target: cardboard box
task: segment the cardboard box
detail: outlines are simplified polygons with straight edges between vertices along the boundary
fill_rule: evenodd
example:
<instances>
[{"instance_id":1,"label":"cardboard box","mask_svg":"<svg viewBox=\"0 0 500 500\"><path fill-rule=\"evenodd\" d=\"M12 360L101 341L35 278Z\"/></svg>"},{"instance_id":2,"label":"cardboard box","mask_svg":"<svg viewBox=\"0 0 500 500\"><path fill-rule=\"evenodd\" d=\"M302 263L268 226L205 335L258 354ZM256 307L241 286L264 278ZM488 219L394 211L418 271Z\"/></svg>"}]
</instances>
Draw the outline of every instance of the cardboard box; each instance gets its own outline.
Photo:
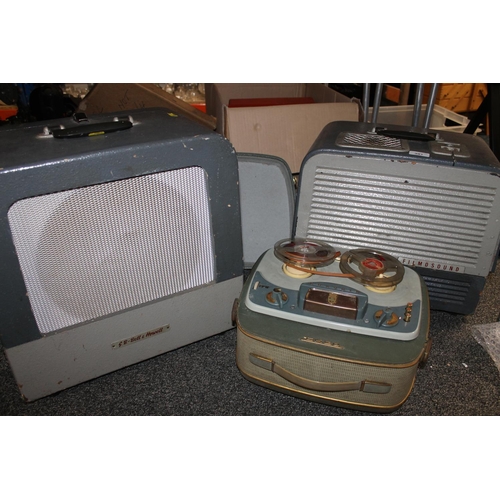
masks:
<instances>
[{"instance_id":1,"label":"cardboard box","mask_svg":"<svg viewBox=\"0 0 500 500\"><path fill-rule=\"evenodd\" d=\"M217 119L217 130L220 134L224 132L225 109L228 105L231 99L290 98L310 97L317 103L347 102L351 102L351 99L323 84L315 83L239 83L235 84L231 83L205 83L205 92L207 113L213 116Z\"/></svg>"},{"instance_id":2,"label":"cardboard box","mask_svg":"<svg viewBox=\"0 0 500 500\"><path fill-rule=\"evenodd\" d=\"M78 110L84 112L89 115L94 114L109 113L137 109L155 107L164 107L169 109L173 112L185 116L214 130L216 125L216 119L172 95L153 84L105 83L100 83L95 85L79 105Z\"/></svg>"},{"instance_id":3,"label":"cardboard box","mask_svg":"<svg viewBox=\"0 0 500 500\"><path fill-rule=\"evenodd\" d=\"M320 103L271 107L227 108L224 134L238 152L247 152L264 154L276 156L285 160L293 173L299 172L303 160L312 145L324 127L329 123L337 120L358 121L358 107L356 103Z\"/></svg>"},{"instance_id":4,"label":"cardboard box","mask_svg":"<svg viewBox=\"0 0 500 500\"><path fill-rule=\"evenodd\" d=\"M293 174L299 172L302 161L324 126L333 121L341 120L350 121L359 121L360 112L359 103L329 88L323 84L205 84L207 112L217 118L216 130L227 138L238 152L256 153L278 156L287 162ZM314 104L300 104L254 107L227 107L230 99L281 98L290 98L305 97L312 97Z\"/></svg>"}]
</instances>

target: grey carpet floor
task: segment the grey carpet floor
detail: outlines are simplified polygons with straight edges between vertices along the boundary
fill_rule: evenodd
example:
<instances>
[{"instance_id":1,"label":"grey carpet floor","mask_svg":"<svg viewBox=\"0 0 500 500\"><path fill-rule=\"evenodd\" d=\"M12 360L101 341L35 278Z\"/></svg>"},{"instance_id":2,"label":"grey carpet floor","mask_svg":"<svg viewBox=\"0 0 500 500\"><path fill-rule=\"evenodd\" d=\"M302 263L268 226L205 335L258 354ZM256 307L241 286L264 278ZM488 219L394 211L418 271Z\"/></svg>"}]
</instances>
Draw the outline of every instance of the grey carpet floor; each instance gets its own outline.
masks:
<instances>
[{"instance_id":1,"label":"grey carpet floor","mask_svg":"<svg viewBox=\"0 0 500 500\"><path fill-rule=\"evenodd\" d=\"M174 415L181 416L258 416L381 416L377 414L344 409L302 400L257 386L242 377L235 364L236 333L234 329L101 377L34 402L26 403L21 399L4 354L0 353L0 414L4 416L66 416L71 415L92 416ZM414 389L406 403L391 416L463 416L500 415L500 372L490 355L475 339L473 333L474 326L496 322L500 311L500 270L489 276L480 304L474 314L466 317L433 311L431 315L431 333L433 344L428 364L418 372Z\"/></svg>"}]
</instances>

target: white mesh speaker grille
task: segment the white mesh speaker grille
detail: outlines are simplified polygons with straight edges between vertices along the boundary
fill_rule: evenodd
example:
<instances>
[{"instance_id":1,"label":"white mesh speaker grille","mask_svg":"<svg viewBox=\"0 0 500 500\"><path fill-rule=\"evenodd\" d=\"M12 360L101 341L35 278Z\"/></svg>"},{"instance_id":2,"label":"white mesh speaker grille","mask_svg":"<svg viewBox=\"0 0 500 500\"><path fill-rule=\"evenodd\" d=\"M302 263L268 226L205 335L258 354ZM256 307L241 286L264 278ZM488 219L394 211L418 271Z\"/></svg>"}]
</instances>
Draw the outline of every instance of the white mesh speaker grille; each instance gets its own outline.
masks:
<instances>
[{"instance_id":1,"label":"white mesh speaker grille","mask_svg":"<svg viewBox=\"0 0 500 500\"><path fill-rule=\"evenodd\" d=\"M41 332L46 333L94 319L214 281L214 253L206 175L201 167L190 167L20 200L9 209L8 217L14 242L35 318Z\"/></svg>"}]
</instances>

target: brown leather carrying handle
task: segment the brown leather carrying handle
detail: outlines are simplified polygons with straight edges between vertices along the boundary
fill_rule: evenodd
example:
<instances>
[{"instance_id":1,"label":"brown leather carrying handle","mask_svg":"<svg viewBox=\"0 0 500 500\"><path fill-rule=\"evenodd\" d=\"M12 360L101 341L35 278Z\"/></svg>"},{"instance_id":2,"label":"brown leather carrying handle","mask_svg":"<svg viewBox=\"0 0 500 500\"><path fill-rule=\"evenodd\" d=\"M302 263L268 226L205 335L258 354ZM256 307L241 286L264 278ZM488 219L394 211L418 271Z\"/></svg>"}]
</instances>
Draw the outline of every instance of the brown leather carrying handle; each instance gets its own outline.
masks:
<instances>
[{"instance_id":1,"label":"brown leather carrying handle","mask_svg":"<svg viewBox=\"0 0 500 500\"><path fill-rule=\"evenodd\" d=\"M257 366L275 373L289 382L303 388L321 392L326 392L359 391L363 392L385 394L390 392L392 385L388 383L367 380L351 382L321 382L304 378L289 371L277 364L272 360L250 352L249 358L251 363Z\"/></svg>"}]
</instances>

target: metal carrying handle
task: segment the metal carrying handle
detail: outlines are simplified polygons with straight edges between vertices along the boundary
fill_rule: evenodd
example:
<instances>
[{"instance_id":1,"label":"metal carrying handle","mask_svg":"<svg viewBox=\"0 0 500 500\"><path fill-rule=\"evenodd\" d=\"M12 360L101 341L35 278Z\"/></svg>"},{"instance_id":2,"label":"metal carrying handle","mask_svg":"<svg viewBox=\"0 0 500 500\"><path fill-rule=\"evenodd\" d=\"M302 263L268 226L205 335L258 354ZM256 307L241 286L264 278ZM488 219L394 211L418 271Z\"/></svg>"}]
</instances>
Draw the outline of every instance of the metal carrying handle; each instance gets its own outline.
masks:
<instances>
[{"instance_id":1,"label":"metal carrying handle","mask_svg":"<svg viewBox=\"0 0 500 500\"><path fill-rule=\"evenodd\" d=\"M385 394L390 392L392 385L384 382L370 381L366 380L351 382L321 382L305 378L295 374L285 369L270 359L251 353L249 357L251 363L257 366L275 373L289 382L303 388L321 392L330 392L357 391L371 393Z\"/></svg>"}]
</instances>

